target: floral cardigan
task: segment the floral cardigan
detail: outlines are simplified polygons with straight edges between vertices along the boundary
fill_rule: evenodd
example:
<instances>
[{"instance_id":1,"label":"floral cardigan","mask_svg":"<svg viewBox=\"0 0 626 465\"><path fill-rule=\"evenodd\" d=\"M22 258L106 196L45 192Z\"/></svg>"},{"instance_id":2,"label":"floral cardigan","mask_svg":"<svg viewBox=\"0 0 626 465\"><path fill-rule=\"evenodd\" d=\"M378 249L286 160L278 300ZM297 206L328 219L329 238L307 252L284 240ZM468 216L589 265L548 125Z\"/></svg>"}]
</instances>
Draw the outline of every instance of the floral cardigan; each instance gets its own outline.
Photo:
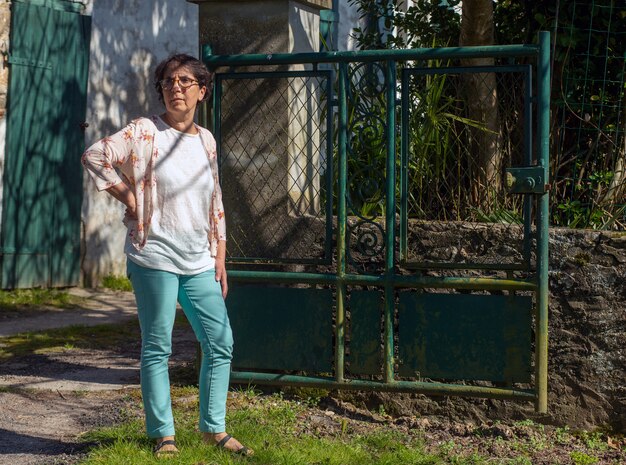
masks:
<instances>
[{"instance_id":1,"label":"floral cardigan","mask_svg":"<svg viewBox=\"0 0 626 465\"><path fill-rule=\"evenodd\" d=\"M84 152L81 162L94 181L98 190L101 191L123 182L133 190L136 201L137 220L127 222L131 243L140 251L145 244L149 233L154 201L157 197L158 181L155 175L155 167L159 154L154 142L157 129L155 123L157 116L135 119L118 132L95 143ZM210 227L209 240L211 256L216 256L218 241L226 240L226 229L224 212L218 174L216 143L211 133L206 129L196 125L208 158L214 181L214 188L210 205L209 220Z\"/></svg>"}]
</instances>

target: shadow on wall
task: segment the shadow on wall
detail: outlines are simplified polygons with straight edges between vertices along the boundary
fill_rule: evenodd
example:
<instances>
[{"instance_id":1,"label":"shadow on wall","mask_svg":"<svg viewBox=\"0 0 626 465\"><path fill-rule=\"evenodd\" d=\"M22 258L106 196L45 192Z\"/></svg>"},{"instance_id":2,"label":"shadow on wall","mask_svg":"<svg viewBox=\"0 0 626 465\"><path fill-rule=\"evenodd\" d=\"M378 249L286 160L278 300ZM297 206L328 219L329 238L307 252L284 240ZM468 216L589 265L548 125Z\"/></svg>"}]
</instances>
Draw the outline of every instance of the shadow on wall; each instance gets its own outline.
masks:
<instances>
[{"instance_id":1,"label":"shadow on wall","mask_svg":"<svg viewBox=\"0 0 626 465\"><path fill-rule=\"evenodd\" d=\"M101 138L116 132L133 119L142 116L161 113L163 108L154 89L152 76L157 63L174 53L186 53L198 56L198 6L190 3L164 0L99 0L94 3L92 15L92 29L87 108L87 128L85 142L87 147ZM96 286L100 278L108 274L125 274L125 258L123 252L125 229L122 223L123 209L119 203L104 193L98 193L92 181L85 178L84 184L86 193L82 208L83 228L83 252L82 269L85 286Z\"/></svg>"},{"instance_id":2,"label":"shadow on wall","mask_svg":"<svg viewBox=\"0 0 626 465\"><path fill-rule=\"evenodd\" d=\"M323 235L325 214L319 207L324 195L318 185L322 170L317 164L321 157L321 141L319 100L321 93L310 88L320 89L317 78L289 77L260 77L239 79L226 75L222 80L220 121L222 182L229 240L228 256L235 259L244 258L275 259L279 258L300 259L313 254L318 259L318 250L313 251L315 238ZM240 46L247 53L276 53L289 51L292 46L299 52L311 52L317 50L316 27L313 14L290 10L288 31L284 22L287 18L277 11L271 18L281 29L270 35L260 22L258 38ZM234 71L301 71L311 66L276 65L235 68ZM232 44L220 43L219 38L213 50L219 55ZM240 23L249 20L244 18L227 25L227 31L235 30ZM212 33L209 29L206 34L210 41Z\"/></svg>"}]
</instances>

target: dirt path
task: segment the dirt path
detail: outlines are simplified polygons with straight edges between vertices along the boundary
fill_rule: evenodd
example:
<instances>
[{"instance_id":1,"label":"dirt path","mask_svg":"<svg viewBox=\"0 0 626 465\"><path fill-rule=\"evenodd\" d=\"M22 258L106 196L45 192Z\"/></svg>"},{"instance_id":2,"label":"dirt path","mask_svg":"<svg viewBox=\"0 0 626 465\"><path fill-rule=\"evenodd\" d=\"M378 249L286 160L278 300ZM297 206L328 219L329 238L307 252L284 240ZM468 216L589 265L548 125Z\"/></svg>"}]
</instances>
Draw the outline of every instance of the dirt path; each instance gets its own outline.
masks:
<instances>
[{"instance_id":1,"label":"dirt path","mask_svg":"<svg viewBox=\"0 0 626 465\"><path fill-rule=\"evenodd\" d=\"M84 299L83 303L80 308L68 310L48 308L41 312L37 312L33 315L27 315L11 316L0 319L0 338L24 332L41 331L75 325L91 326L108 323L115 323L135 317L136 313L135 303L133 294L129 292L98 291L79 288L72 288L69 293Z\"/></svg>"},{"instance_id":2,"label":"dirt path","mask_svg":"<svg viewBox=\"0 0 626 465\"><path fill-rule=\"evenodd\" d=\"M81 392L64 392L39 389L35 390L21 390L0 393L0 434L2 438L0 445L0 464L15 465L70 464L78 460L88 445L79 439L82 433L97 427L111 424L118 420L125 395L123 391L98 392L97 394Z\"/></svg>"},{"instance_id":3,"label":"dirt path","mask_svg":"<svg viewBox=\"0 0 626 465\"><path fill-rule=\"evenodd\" d=\"M120 413L129 401L129 395L139 388L139 368L140 342L138 340L124 347L113 347L109 350L92 350L72 348L58 352L14 357L0 364L0 461L0 465L29 465L70 464L78 461L88 445L79 440L80 434L101 426L115 424L121 420ZM63 310L47 309L41 312L32 312L0 318L0 337L26 332L36 332L73 325L90 326L127 321L136 318L133 293L99 292L76 289L71 292L86 298L79 309ZM192 363L195 356L195 340L190 331L176 329L173 336L174 352L171 364Z\"/></svg>"}]
</instances>

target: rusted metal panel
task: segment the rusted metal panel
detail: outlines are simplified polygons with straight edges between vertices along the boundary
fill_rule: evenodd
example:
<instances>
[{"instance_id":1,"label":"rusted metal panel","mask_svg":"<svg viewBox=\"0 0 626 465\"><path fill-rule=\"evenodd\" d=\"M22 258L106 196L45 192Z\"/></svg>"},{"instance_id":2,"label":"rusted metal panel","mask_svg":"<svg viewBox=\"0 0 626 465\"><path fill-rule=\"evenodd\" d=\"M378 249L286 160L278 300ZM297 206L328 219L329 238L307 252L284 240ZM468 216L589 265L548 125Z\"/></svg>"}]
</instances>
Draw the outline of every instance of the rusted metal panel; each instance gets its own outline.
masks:
<instances>
[{"instance_id":1,"label":"rusted metal panel","mask_svg":"<svg viewBox=\"0 0 626 465\"><path fill-rule=\"evenodd\" d=\"M433 294L410 292L401 292L399 298L399 375L418 379L479 380L510 383L529 382L531 373L532 307L532 297L522 296L453 294Z\"/></svg>"},{"instance_id":2,"label":"rusted metal panel","mask_svg":"<svg viewBox=\"0 0 626 465\"><path fill-rule=\"evenodd\" d=\"M333 329L332 324L333 302L333 292L329 289L321 289L238 285L229 292L227 306L235 340L233 367L237 369L282 370L292 370L316 372L328 372L332 371L333 351Z\"/></svg>"},{"instance_id":3,"label":"rusted metal panel","mask_svg":"<svg viewBox=\"0 0 626 465\"><path fill-rule=\"evenodd\" d=\"M383 302L383 294L376 290L351 290L349 304L350 320L350 338L349 345L350 351L347 360L349 364L349 372L353 375L380 375L382 371L382 353L381 336L382 328L381 321Z\"/></svg>"}]
</instances>

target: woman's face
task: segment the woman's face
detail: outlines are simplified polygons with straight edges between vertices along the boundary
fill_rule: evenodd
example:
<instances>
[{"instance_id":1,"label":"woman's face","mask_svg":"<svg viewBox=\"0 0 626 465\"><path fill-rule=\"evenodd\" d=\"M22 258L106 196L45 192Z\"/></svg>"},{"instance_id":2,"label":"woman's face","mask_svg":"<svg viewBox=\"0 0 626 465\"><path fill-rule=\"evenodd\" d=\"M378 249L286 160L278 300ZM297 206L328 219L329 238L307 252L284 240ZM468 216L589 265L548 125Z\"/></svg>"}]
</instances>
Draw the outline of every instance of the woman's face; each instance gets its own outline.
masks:
<instances>
[{"instance_id":1,"label":"woman's face","mask_svg":"<svg viewBox=\"0 0 626 465\"><path fill-rule=\"evenodd\" d=\"M163 99L168 113L177 114L191 112L195 111L197 104L204 98L206 91L206 86L200 87L196 78L189 67L174 64L166 69L162 82Z\"/></svg>"}]
</instances>

